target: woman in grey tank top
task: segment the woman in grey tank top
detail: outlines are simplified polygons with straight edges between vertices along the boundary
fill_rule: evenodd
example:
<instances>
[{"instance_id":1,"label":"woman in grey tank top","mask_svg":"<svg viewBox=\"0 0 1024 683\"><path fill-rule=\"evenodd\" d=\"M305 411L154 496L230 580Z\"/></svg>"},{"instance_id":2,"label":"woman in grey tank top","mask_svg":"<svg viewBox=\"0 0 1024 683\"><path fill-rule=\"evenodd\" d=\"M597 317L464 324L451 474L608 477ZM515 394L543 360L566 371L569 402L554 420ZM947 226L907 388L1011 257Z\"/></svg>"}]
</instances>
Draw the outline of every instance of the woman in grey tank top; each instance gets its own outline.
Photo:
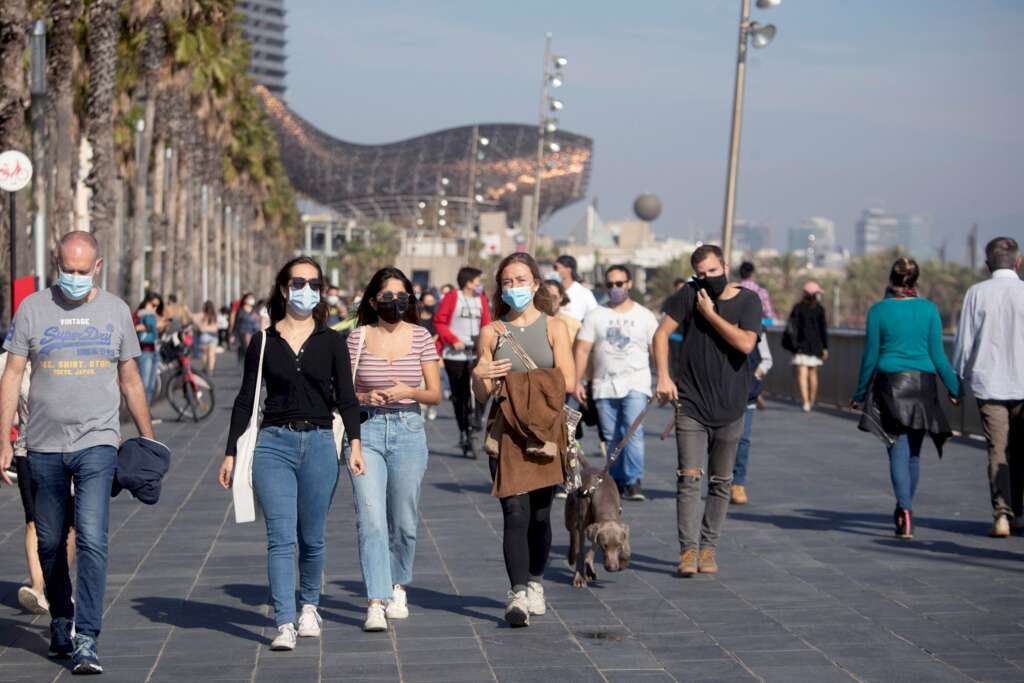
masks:
<instances>
[{"instance_id":1,"label":"woman in grey tank top","mask_svg":"<svg viewBox=\"0 0 1024 683\"><path fill-rule=\"evenodd\" d=\"M539 270L533 258L526 253L517 253L504 258L497 271L497 289L494 300L495 314L539 368L557 368L565 378L566 391L572 393L575 381L575 370L566 323L552 316L558 311L558 303L548 289L542 286ZM554 495L554 486L544 487L500 499L504 520L503 549L506 568L511 586L504 618L513 626L529 626L530 615L545 614L546 607L541 579L550 554L551 540L550 510ZM497 347L498 336L493 323L482 330L479 345L479 361L473 373L474 389L479 400L486 400L494 390L498 380L509 373L528 370L507 343ZM497 476L500 459L490 458L491 477ZM522 467L531 467L524 460Z\"/></svg>"}]
</instances>

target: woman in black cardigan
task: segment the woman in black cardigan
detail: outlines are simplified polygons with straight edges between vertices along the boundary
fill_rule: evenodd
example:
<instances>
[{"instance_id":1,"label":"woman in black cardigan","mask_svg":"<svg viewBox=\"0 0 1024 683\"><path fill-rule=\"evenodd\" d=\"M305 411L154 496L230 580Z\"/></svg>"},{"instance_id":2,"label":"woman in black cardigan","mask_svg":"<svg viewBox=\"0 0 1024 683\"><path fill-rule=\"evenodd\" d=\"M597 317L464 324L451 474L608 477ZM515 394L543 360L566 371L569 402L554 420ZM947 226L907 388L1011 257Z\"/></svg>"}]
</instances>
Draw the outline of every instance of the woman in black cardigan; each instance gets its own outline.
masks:
<instances>
[{"instance_id":1,"label":"woman in black cardigan","mask_svg":"<svg viewBox=\"0 0 1024 683\"><path fill-rule=\"evenodd\" d=\"M792 363L796 369L798 383L803 403L803 412L809 412L815 403L818 385L818 369L828 357L828 341L826 315L820 300L822 289L817 282L809 281L804 285L802 300L794 306L790 315L795 335L793 341L795 348Z\"/></svg>"}]
</instances>

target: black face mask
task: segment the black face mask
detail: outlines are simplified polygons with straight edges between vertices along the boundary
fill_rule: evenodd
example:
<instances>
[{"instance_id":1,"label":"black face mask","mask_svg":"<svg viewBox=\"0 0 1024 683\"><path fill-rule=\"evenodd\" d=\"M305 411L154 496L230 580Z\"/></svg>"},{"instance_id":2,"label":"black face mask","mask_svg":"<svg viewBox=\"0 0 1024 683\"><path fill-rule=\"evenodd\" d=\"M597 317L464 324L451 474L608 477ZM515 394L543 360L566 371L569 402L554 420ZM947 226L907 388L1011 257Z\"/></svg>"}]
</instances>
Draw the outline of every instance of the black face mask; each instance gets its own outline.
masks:
<instances>
[{"instance_id":1,"label":"black face mask","mask_svg":"<svg viewBox=\"0 0 1024 683\"><path fill-rule=\"evenodd\" d=\"M390 324L395 324L404 317L408 309L408 302L404 303L396 301L391 301L387 302L377 302L377 313L381 319Z\"/></svg>"},{"instance_id":2,"label":"black face mask","mask_svg":"<svg viewBox=\"0 0 1024 683\"><path fill-rule=\"evenodd\" d=\"M727 275L723 274L718 276L709 276L700 280L702 286L707 292L711 299L717 299L724 291L728 284L728 280Z\"/></svg>"}]
</instances>

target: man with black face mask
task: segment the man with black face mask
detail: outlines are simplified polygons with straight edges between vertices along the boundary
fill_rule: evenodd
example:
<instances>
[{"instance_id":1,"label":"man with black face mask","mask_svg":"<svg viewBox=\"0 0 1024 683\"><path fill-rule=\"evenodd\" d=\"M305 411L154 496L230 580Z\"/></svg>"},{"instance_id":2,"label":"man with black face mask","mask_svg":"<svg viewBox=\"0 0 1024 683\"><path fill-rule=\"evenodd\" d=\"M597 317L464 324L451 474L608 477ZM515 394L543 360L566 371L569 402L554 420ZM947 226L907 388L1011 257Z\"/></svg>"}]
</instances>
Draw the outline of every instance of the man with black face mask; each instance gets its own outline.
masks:
<instances>
[{"instance_id":1,"label":"man with black face mask","mask_svg":"<svg viewBox=\"0 0 1024 683\"><path fill-rule=\"evenodd\" d=\"M737 447L743 431L743 420L751 379L751 372L747 358L757 345L762 323L762 305L756 294L730 282L720 247L705 244L693 252L691 262L696 278L667 299L663 307L664 317L655 335L653 344L657 368L657 396L663 402L674 401L676 409L676 431L678 458L677 483L677 522L681 550L678 573L687 578L696 573L716 573L718 569L715 555L720 529L728 509ZM675 381L670 377L669 338L678 328L684 335ZM701 516L701 481L706 471L709 477L707 504Z\"/></svg>"}]
</instances>

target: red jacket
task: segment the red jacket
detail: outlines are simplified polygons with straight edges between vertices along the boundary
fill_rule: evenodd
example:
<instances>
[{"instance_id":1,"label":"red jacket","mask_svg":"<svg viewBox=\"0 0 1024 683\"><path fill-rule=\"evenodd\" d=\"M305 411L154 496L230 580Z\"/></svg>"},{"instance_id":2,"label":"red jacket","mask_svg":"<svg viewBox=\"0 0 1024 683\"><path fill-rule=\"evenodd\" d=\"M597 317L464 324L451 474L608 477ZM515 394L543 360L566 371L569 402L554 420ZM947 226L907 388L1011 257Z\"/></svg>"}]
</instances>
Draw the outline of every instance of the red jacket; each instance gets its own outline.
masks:
<instances>
[{"instance_id":1,"label":"red jacket","mask_svg":"<svg viewBox=\"0 0 1024 683\"><path fill-rule=\"evenodd\" d=\"M451 330L450 323L455 312L459 291L454 289L444 296L435 314L434 321L439 339L439 346L452 346L461 341ZM481 329L492 321L488 302L485 294L480 294L481 306Z\"/></svg>"}]
</instances>

